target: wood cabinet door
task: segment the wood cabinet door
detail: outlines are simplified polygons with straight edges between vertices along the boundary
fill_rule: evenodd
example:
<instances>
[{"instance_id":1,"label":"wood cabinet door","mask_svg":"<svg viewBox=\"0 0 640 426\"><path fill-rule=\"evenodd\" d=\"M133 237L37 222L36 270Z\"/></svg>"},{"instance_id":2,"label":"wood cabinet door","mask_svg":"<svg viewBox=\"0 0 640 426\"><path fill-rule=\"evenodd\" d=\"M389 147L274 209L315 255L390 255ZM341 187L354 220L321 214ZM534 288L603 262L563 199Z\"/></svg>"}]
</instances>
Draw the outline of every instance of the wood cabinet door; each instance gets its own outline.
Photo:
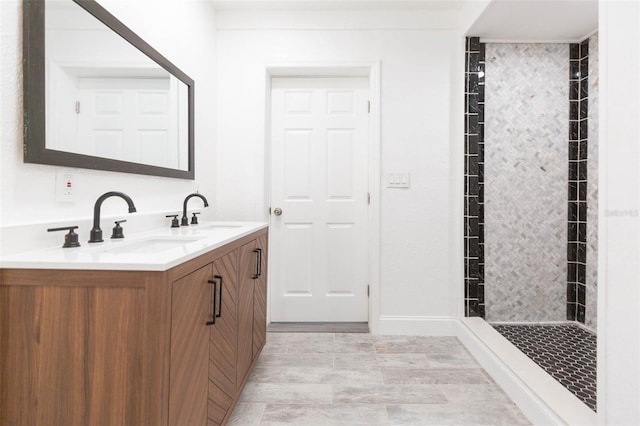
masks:
<instances>
[{"instance_id":1,"label":"wood cabinet door","mask_svg":"<svg viewBox=\"0 0 640 426\"><path fill-rule=\"evenodd\" d=\"M237 391L237 370L236 366L237 358L237 291L238 249L228 254L215 260L213 264L213 274L218 286L218 292L221 288L222 299L218 301L219 309L215 324L209 327L209 376L208 425L218 425L222 423L235 399Z\"/></svg>"},{"instance_id":2,"label":"wood cabinet door","mask_svg":"<svg viewBox=\"0 0 640 426\"><path fill-rule=\"evenodd\" d=\"M49 286L29 285L28 271L20 280L28 285L15 285L5 282L0 287L0 424L49 425L144 424L149 416L139 398L145 394L144 331L144 287L119 288L115 286L107 288L96 288L76 286ZM60 274L50 273L50 281L55 283ZM87 283L91 283L91 275L84 274Z\"/></svg>"},{"instance_id":3,"label":"wood cabinet door","mask_svg":"<svg viewBox=\"0 0 640 426\"><path fill-rule=\"evenodd\" d=\"M251 364L253 359L253 319L254 283L258 268L258 255L256 251L256 242L253 241L239 248L238 311L238 359L237 384L239 389L243 382Z\"/></svg>"},{"instance_id":4,"label":"wood cabinet door","mask_svg":"<svg viewBox=\"0 0 640 426\"><path fill-rule=\"evenodd\" d=\"M267 270L268 242L267 233L256 239L256 248L260 250L260 266L257 279L254 282L253 320L253 359L257 356L263 347L266 341L267 305Z\"/></svg>"},{"instance_id":5,"label":"wood cabinet door","mask_svg":"<svg viewBox=\"0 0 640 426\"><path fill-rule=\"evenodd\" d=\"M172 304L170 356L169 425L203 425L207 424L209 350L209 328L206 322L212 319L213 286L207 282L214 276L212 266L209 264L172 283Z\"/></svg>"}]
</instances>

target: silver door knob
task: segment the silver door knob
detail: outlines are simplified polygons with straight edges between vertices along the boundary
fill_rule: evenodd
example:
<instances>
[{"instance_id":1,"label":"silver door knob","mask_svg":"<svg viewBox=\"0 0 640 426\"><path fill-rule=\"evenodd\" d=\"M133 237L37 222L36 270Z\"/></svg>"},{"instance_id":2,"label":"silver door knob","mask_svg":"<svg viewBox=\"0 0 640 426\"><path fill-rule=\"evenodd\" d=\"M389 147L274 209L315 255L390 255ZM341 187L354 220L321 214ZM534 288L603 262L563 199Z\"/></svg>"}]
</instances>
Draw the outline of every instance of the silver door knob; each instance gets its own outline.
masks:
<instances>
[{"instance_id":1,"label":"silver door knob","mask_svg":"<svg viewBox=\"0 0 640 426\"><path fill-rule=\"evenodd\" d=\"M275 208L274 211L273 211L276 216L280 216L282 213L282 209L280 208Z\"/></svg>"}]
</instances>

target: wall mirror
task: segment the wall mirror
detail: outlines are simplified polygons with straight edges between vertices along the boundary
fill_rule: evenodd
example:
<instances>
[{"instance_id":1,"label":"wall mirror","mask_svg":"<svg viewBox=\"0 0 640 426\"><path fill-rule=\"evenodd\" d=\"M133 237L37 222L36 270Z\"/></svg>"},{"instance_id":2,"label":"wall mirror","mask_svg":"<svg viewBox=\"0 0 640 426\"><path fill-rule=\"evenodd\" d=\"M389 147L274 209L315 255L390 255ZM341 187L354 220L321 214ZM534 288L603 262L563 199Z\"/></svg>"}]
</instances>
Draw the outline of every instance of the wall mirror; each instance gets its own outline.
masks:
<instances>
[{"instance_id":1,"label":"wall mirror","mask_svg":"<svg viewBox=\"0 0 640 426\"><path fill-rule=\"evenodd\" d=\"M24 162L190 179L194 179L194 81L96 2L92 0L24 0Z\"/></svg>"}]
</instances>

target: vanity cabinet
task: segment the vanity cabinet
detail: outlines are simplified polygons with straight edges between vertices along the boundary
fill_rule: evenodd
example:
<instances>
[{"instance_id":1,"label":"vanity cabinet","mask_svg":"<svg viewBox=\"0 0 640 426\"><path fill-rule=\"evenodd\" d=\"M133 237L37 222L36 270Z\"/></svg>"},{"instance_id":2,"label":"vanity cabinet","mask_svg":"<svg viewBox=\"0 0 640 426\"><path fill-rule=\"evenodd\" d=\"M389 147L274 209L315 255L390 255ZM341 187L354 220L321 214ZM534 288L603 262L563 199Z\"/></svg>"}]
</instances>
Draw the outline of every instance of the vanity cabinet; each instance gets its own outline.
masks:
<instances>
[{"instance_id":1,"label":"vanity cabinet","mask_svg":"<svg viewBox=\"0 0 640 426\"><path fill-rule=\"evenodd\" d=\"M241 247L239 254L240 258L238 304L238 350L237 377L238 389L242 386L257 355L265 344L266 334L266 246L267 242L266 235L257 238L252 242Z\"/></svg>"},{"instance_id":2,"label":"vanity cabinet","mask_svg":"<svg viewBox=\"0 0 640 426\"><path fill-rule=\"evenodd\" d=\"M238 249L214 261L214 277L218 276L215 281L222 287L213 288L223 295L221 300L216 300L220 310L215 314L217 315L215 324L210 325L208 338L210 343L207 361L209 365L208 378L208 425L220 425L232 408L238 394L237 379L236 381L238 344L237 300L241 295L238 290L237 281L237 270L243 266L239 263Z\"/></svg>"},{"instance_id":3,"label":"vanity cabinet","mask_svg":"<svg viewBox=\"0 0 640 426\"><path fill-rule=\"evenodd\" d=\"M203 267L172 283L171 288L171 322L169 400L169 424L174 425L178 424L201 425L205 424L207 416L207 399L210 344L208 327L206 318L211 316L211 291L209 281L213 276L212 263Z\"/></svg>"},{"instance_id":4,"label":"vanity cabinet","mask_svg":"<svg viewBox=\"0 0 640 426\"><path fill-rule=\"evenodd\" d=\"M254 282L253 320L253 337L252 339L253 357L254 361L259 354L266 342L267 310L267 266L268 244L267 235L263 234L256 239L256 247L259 251L259 259L260 265L257 276Z\"/></svg>"},{"instance_id":5,"label":"vanity cabinet","mask_svg":"<svg viewBox=\"0 0 640 426\"><path fill-rule=\"evenodd\" d=\"M165 271L136 271L0 269L0 425L58 424L217 425L226 421L265 342L266 306L262 291L266 286L266 253L267 229L262 229ZM262 259L254 249L262 247Z\"/></svg>"},{"instance_id":6,"label":"vanity cabinet","mask_svg":"<svg viewBox=\"0 0 640 426\"><path fill-rule=\"evenodd\" d=\"M158 402L166 399L169 332L162 317L170 317L169 301L153 283L160 273L44 270L2 270L0 277L0 423L6 425L166 424L166 416Z\"/></svg>"}]
</instances>

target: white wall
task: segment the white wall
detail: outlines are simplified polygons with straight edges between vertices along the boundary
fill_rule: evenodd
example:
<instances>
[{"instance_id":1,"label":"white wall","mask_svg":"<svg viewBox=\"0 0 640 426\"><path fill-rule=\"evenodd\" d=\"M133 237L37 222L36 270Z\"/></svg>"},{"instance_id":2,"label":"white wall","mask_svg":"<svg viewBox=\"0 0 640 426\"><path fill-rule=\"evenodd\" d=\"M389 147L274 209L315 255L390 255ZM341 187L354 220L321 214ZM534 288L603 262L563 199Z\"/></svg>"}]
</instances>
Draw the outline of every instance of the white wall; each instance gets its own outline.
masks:
<instances>
[{"instance_id":1,"label":"white wall","mask_svg":"<svg viewBox=\"0 0 640 426\"><path fill-rule=\"evenodd\" d=\"M348 11L333 12L328 20L324 13L267 11L262 13L246 11L217 11L218 86L219 96L217 181L223 183L218 187L217 202L220 219L264 220L268 194L264 191L266 143L265 135L266 97L266 66L279 64L381 62L381 171L411 171L411 188L407 190L381 190L381 315L424 320L431 318L452 317L457 314L457 283L452 282L449 234L453 222L450 210L450 93L452 84L459 84L459 79L452 79L452 67L457 61L458 38L453 18L440 12L435 18L416 19L416 12L359 12L355 15Z\"/></svg>"},{"instance_id":2,"label":"white wall","mask_svg":"<svg viewBox=\"0 0 640 426\"><path fill-rule=\"evenodd\" d=\"M187 194L197 189L211 200L215 198L215 89L215 47L214 10L209 1L193 1L175 2L170 0L146 1L103 0L99 2L151 45L195 80L195 105L196 181L39 165L23 163L22 152L22 1L4 0L0 2L1 14L1 105L1 148L0 227L10 227L24 224L62 221L69 224L92 217L93 205L98 196L109 190L123 191L133 198L139 213L181 211L182 201ZM61 170L71 170L75 179L75 203L55 202L55 173ZM127 213L123 203L110 201L103 205L103 216ZM88 229L80 228L81 240L88 236ZM215 207L202 212L210 216L215 212Z\"/></svg>"},{"instance_id":3,"label":"white wall","mask_svg":"<svg viewBox=\"0 0 640 426\"><path fill-rule=\"evenodd\" d=\"M598 414L600 424L617 425L640 425L640 311L640 151L638 133L640 129L640 30L638 26L640 19L640 3L633 1L600 2L600 67L599 198L599 258L598 277Z\"/></svg>"}]
</instances>

